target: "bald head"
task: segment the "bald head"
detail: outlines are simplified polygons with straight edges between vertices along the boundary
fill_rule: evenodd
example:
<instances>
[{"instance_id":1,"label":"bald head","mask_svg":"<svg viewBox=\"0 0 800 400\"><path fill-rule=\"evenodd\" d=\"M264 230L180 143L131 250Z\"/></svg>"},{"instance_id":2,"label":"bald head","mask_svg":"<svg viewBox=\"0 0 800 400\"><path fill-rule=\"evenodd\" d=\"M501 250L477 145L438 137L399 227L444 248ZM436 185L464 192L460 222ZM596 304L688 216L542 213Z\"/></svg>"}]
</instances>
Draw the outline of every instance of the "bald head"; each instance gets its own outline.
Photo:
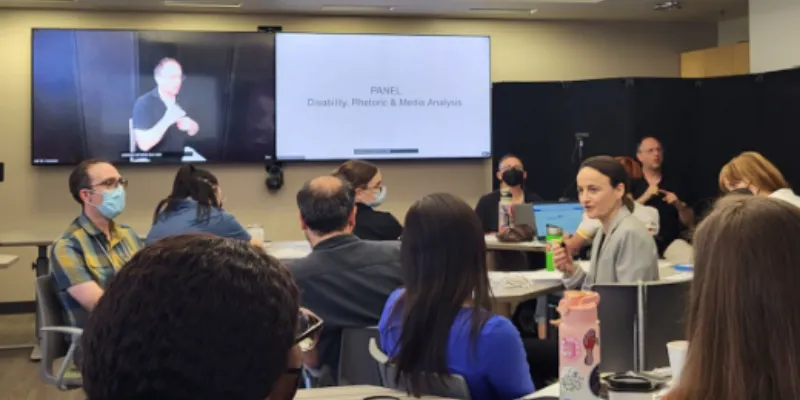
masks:
<instances>
[{"instance_id":1,"label":"bald head","mask_svg":"<svg viewBox=\"0 0 800 400\"><path fill-rule=\"evenodd\" d=\"M324 193L329 194L341 190L345 183L343 180L338 177L334 176L320 176L309 181L308 184L310 190L314 192Z\"/></svg>"},{"instance_id":2,"label":"bald head","mask_svg":"<svg viewBox=\"0 0 800 400\"><path fill-rule=\"evenodd\" d=\"M353 188L337 176L321 176L306 182L297 194L297 203L304 228L308 229L318 235L324 235L340 231L346 231L352 225L355 205Z\"/></svg>"}]
</instances>

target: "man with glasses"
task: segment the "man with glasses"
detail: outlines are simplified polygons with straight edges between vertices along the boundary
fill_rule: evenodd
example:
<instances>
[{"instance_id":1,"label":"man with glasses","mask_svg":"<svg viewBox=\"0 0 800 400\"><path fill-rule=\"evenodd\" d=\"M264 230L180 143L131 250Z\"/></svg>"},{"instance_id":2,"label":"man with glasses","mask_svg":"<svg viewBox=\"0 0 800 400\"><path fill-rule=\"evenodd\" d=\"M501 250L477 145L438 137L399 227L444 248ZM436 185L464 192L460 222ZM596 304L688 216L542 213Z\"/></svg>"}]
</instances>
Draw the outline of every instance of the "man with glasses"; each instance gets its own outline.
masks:
<instances>
[{"instance_id":1,"label":"man with glasses","mask_svg":"<svg viewBox=\"0 0 800 400\"><path fill-rule=\"evenodd\" d=\"M186 111L178 104L177 100L184 78L182 67L174 58L164 58L155 66L154 77L158 87L136 99L133 111L132 127L137 149L142 152L161 153L161 158L170 159L183 159L186 136L195 136L199 130L199 124L187 115Z\"/></svg>"},{"instance_id":2,"label":"man with glasses","mask_svg":"<svg viewBox=\"0 0 800 400\"><path fill-rule=\"evenodd\" d=\"M663 149L661 144L655 137L645 137L641 141L637 150L637 157L642 166L643 179L636 181L632 181L631 191L638 203L656 208L659 214L660 227L656 239L659 255L663 256L665 250L680 234L684 227L690 228L694 226L694 212L691 206L691 193L685 179L672 170L665 174L663 167Z\"/></svg>"},{"instance_id":3,"label":"man with glasses","mask_svg":"<svg viewBox=\"0 0 800 400\"><path fill-rule=\"evenodd\" d=\"M143 245L138 235L129 227L114 222L115 218L125 209L125 190L127 183L114 166L105 161L96 159L82 161L69 175L69 186L72 197L81 205L81 215L75 219L66 231L54 244L51 251L50 263L51 273L55 282L58 296L70 323L74 326L82 328L89 314L94 308L103 294L107 282Z\"/></svg>"}]
</instances>

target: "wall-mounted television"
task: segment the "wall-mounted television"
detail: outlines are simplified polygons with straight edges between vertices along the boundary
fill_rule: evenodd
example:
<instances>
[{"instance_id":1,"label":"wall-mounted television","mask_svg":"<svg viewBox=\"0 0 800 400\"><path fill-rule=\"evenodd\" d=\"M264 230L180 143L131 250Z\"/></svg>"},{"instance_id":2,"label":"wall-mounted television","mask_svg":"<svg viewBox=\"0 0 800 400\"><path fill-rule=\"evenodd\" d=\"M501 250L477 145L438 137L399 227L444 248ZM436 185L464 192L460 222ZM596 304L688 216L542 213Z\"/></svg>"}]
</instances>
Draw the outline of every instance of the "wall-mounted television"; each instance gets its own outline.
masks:
<instances>
[{"instance_id":1,"label":"wall-mounted television","mask_svg":"<svg viewBox=\"0 0 800 400\"><path fill-rule=\"evenodd\" d=\"M298 33L276 33L276 156L278 160L411 159L453 159L486 158L491 157L491 101L490 38L482 36L339 34Z\"/></svg>"},{"instance_id":2,"label":"wall-mounted television","mask_svg":"<svg viewBox=\"0 0 800 400\"><path fill-rule=\"evenodd\" d=\"M104 158L120 164L176 164L184 162L232 163L261 163L274 158L275 134L275 42L273 34L234 32L145 31L104 30L34 29L32 33L32 163L36 165L72 165L89 158Z\"/></svg>"}]
</instances>

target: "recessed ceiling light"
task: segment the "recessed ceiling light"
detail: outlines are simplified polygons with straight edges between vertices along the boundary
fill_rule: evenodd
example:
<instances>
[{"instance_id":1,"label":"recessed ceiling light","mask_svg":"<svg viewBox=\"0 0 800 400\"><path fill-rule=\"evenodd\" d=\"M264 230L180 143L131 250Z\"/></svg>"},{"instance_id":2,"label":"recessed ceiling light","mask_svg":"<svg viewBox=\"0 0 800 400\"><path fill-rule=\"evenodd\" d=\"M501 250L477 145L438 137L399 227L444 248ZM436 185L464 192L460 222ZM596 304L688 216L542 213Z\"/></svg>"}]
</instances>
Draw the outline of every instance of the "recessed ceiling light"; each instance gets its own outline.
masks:
<instances>
[{"instance_id":1,"label":"recessed ceiling light","mask_svg":"<svg viewBox=\"0 0 800 400\"><path fill-rule=\"evenodd\" d=\"M682 9L682 5L680 1L663 1L665 2L658 3L654 6L654 10L659 11L667 11L678 10Z\"/></svg>"},{"instance_id":2,"label":"recessed ceiling light","mask_svg":"<svg viewBox=\"0 0 800 400\"><path fill-rule=\"evenodd\" d=\"M511 9L503 8L470 8L469 11L479 13L485 14L504 15L530 15L534 14L539 10L535 9L525 9L509 8Z\"/></svg>"},{"instance_id":3,"label":"recessed ceiling light","mask_svg":"<svg viewBox=\"0 0 800 400\"><path fill-rule=\"evenodd\" d=\"M191 0L187 1L179 0L164 0L164 6L181 7L210 8L241 8L243 3L222 3L213 1Z\"/></svg>"},{"instance_id":4,"label":"recessed ceiling light","mask_svg":"<svg viewBox=\"0 0 800 400\"><path fill-rule=\"evenodd\" d=\"M396 7L390 6L366 6L327 5L323 5L320 9L323 11L348 12L378 12L395 11Z\"/></svg>"}]
</instances>

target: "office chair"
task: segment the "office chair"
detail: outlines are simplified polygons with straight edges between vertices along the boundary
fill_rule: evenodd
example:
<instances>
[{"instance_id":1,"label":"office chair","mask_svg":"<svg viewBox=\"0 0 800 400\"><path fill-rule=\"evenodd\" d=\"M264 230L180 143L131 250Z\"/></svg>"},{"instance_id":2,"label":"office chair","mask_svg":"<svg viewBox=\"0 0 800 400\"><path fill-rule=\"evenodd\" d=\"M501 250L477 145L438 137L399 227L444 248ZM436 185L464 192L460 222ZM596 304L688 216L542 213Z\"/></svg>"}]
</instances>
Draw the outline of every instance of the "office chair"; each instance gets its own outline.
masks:
<instances>
[{"instance_id":1,"label":"office chair","mask_svg":"<svg viewBox=\"0 0 800 400\"><path fill-rule=\"evenodd\" d=\"M421 380L422 388L422 395L438 396L448 398L464 400L471 400L469 389L465 380L462 376L455 374L444 377L439 377L438 374L424 374ZM395 379L397 372L396 367L389 362L389 357L379 348L375 338L371 338L368 345L369 352L377 364L382 383L382 386L390 389L408 392L407 386L403 383L402 377L399 383Z\"/></svg>"},{"instance_id":2,"label":"office chair","mask_svg":"<svg viewBox=\"0 0 800 400\"><path fill-rule=\"evenodd\" d=\"M691 284L691 279L680 280L648 282L644 285L644 319L643 323L644 343L644 361L643 370L648 371L658 368L669 366L669 360L666 345L669 341L686 340L686 312Z\"/></svg>"},{"instance_id":3,"label":"office chair","mask_svg":"<svg viewBox=\"0 0 800 400\"><path fill-rule=\"evenodd\" d=\"M640 370L639 329L638 307L640 284L629 284L615 283L613 284L595 284L591 289L600 295L600 301L598 307L598 318L600 322L600 336L601 344L600 373L614 373Z\"/></svg>"},{"instance_id":4,"label":"office chair","mask_svg":"<svg viewBox=\"0 0 800 400\"><path fill-rule=\"evenodd\" d=\"M40 375L42 381L64 391L82 387L82 378L80 372L72 367L77 345L82 333L82 329L69 326L64 319L59 301L56 296L54 282L51 275L44 275L37 278L36 294L37 298L37 309L41 320L40 337L41 356ZM67 345L65 335L71 339L71 344ZM58 363L58 369L54 371L54 363Z\"/></svg>"},{"instance_id":5,"label":"office chair","mask_svg":"<svg viewBox=\"0 0 800 400\"><path fill-rule=\"evenodd\" d=\"M375 362L370 353L368 345L370 339L379 340L379 333L376 327L368 327L364 328L346 328L342 330L338 374L338 386L361 385L381 386L382 382L378 369L375 368Z\"/></svg>"}]
</instances>

